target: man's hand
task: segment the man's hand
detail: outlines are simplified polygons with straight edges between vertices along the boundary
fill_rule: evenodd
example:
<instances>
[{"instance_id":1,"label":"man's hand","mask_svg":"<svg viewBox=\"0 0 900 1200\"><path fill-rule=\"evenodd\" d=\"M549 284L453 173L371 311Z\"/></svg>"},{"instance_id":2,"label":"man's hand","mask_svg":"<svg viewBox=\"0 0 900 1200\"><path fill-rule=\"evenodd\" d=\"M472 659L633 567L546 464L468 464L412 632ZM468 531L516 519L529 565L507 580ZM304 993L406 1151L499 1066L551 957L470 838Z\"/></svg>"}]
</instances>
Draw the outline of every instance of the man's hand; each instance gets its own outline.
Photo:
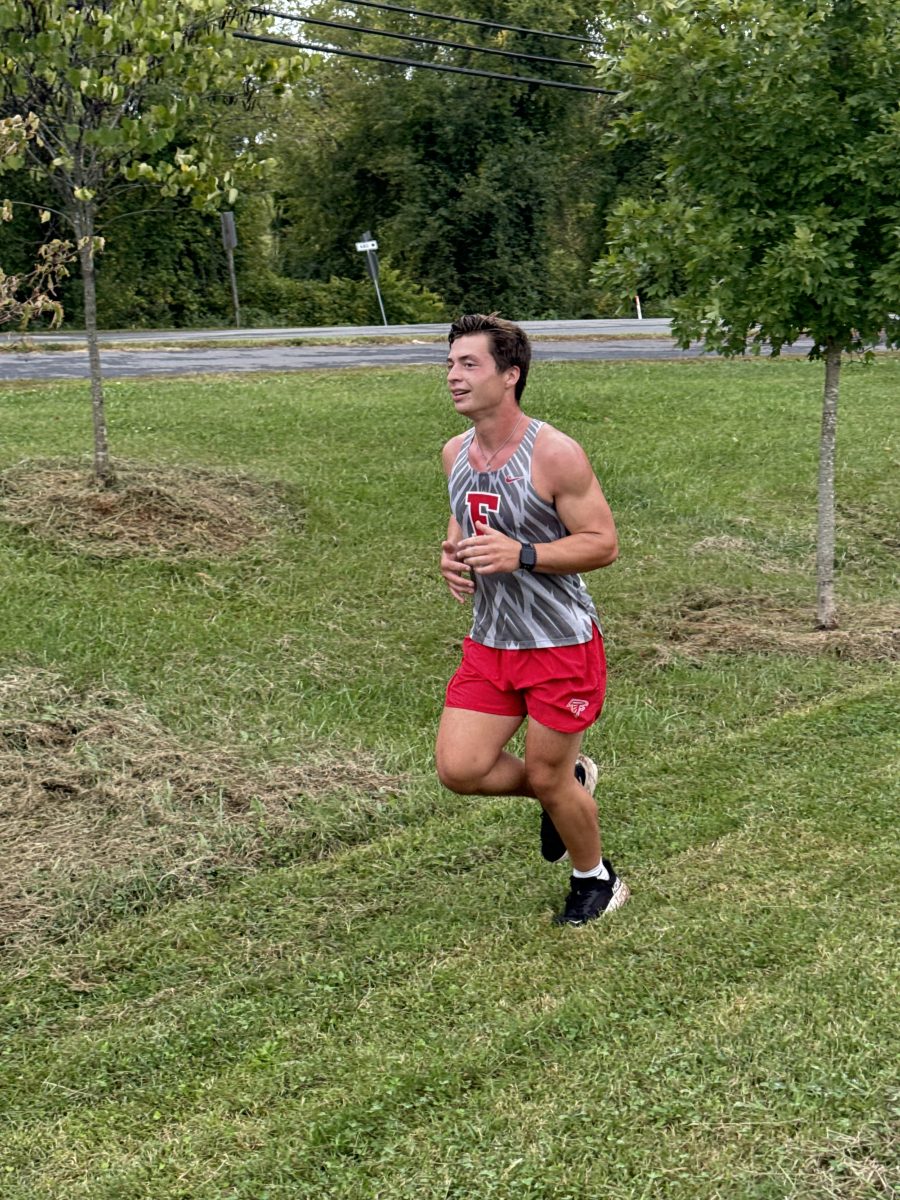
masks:
<instances>
[{"instance_id":1,"label":"man's hand","mask_svg":"<svg viewBox=\"0 0 900 1200\"><path fill-rule=\"evenodd\" d=\"M440 564L440 571L451 593L459 603L463 603L473 595L475 583L468 577L469 567L459 559L457 544L449 540L442 542L442 550Z\"/></svg>"},{"instance_id":2,"label":"man's hand","mask_svg":"<svg viewBox=\"0 0 900 1200\"><path fill-rule=\"evenodd\" d=\"M510 573L518 570L521 550L521 543L490 527L487 523L479 521L475 523L476 536L462 540L456 547L457 558L469 569L478 574Z\"/></svg>"}]
</instances>

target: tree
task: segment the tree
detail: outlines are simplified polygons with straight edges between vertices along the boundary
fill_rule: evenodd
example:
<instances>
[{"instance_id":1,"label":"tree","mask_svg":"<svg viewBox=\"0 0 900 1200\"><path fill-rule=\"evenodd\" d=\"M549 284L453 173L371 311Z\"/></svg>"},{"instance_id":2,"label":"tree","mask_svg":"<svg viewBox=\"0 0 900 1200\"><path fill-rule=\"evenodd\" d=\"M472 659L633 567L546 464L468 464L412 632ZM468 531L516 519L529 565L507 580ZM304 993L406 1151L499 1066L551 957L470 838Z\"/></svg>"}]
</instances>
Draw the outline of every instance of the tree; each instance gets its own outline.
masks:
<instances>
[{"instance_id":1,"label":"tree","mask_svg":"<svg viewBox=\"0 0 900 1200\"><path fill-rule=\"evenodd\" d=\"M36 263L28 271L8 274L0 266L0 326L13 323L25 328L32 318L51 313L51 327L58 325L63 318L63 307L56 294L60 281L68 274L67 267L73 256L73 243L51 238L38 248ZM23 147L38 134L39 121L33 113L24 117L20 115L0 119L0 164L8 162L20 154ZM0 222L10 222L13 217L13 205L8 199L0 203ZM50 214L43 210L41 214L42 221L49 220Z\"/></svg>"},{"instance_id":2,"label":"tree","mask_svg":"<svg viewBox=\"0 0 900 1200\"><path fill-rule=\"evenodd\" d=\"M138 6L117 0L21 0L0 10L0 117L31 111L40 113L40 132L24 146L24 165L53 193L58 211L73 230L81 268L91 379L95 474L100 482L112 482L97 334L95 255L100 246L98 223L105 204L133 183L153 183L165 195L189 194L198 206L212 207L235 199L234 176L240 162L247 170L257 157L252 141L233 149L233 162L221 164L207 100L212 96L249 94L277 77L281 69L272 62L255 61L252 72L241 65L249 53L232 42L229 31L239 12L228 0L143 0ZM293 70L302 70L303 60L294 56Z\"/></svg>"},{"instance_id":3,"label":"tree","mask_svg":"<svg viewBox=\"0 0 900 1200\"><path fill-rule=\"evenodd\" d=\"M284 273L302 279L361 273L362 261L352 245L362 231L371 227L394 267L440 294L453 307L501 309L511 316L580 315L594 311L587 270L601 248L602 215L634 150L614 153L600 144L607 100L596 95L525 85L338 58L318 62L294 97L294 118L277 132L279 240ZM394 42L366 34L326 34L354 49L465 68L485 69L592 86L596 47L506 30L451 25L429 17L367 12L361 23L398 33L577 62L579 67L527 59L510 60L473 51ZM490 15L493 21L589 38L596 7L585 0L562 6L543 0L508 0ZM353 21L342 6L326 2L306 11L343 22ZM484 3L463 0L452 8L457 16L486 17ZM312 28L292 27L291 36L326 40Z\"/></svg>"},{"instance_id":4,"label":"tree","mask_svg":"<svg viewBox=\"0 0 900 1200\"><path fill-rule=\"evenodd\" d=\"M768 345L774 354L804 334L814 340L810 358L825 360L825 377L819 463L817 558L817 624L824 629L837 625L834 589L834 486L837 409L843 355L869 352L882 339L900 346L900 222L900 11L895 0L666 0L645 4L615 0L605 10L608 62L603 81L621 89L617 137L645 136L662 145L665 168L657 196L645 202L623 201L609 224L610 252L597 264L594 280L625 292L672 296L673 332L682 347L700 337L708 348L733 356Z\"/></svg>"}]
</instances>

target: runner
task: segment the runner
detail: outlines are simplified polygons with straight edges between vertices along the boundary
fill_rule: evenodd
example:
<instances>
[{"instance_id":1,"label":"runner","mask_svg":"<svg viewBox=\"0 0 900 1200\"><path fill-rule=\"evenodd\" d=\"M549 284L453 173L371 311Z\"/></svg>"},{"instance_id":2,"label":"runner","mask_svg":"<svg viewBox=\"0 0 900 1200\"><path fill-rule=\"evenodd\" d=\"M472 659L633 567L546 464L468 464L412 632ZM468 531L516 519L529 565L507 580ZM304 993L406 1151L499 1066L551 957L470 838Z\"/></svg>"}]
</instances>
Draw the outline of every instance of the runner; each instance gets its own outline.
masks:
<instances>
[{"instance_id":1,"label":"runner","mask_svg":"<svg viewBox=\"0 0 900 1200\"><path fill-rule=\"evenodd\" d=\"M547 424L529 417L520 409L531 357L529 340L521 328L494 315L470 314L454 322L449 332L448 385L455 407L473 426L444 445L443 461L449 484L451 514L441 556L441 573L456 600L473 602L473 626L463 645L462 663L448 685L436 746L437 771L443 785L460 794L509 795L537 798L542 806L541 851L547 861L572 860L570 891L555 923L577 926L623 906L630 890L602 853L594 791L597 780L597 766L579 751L584 731L599 717L605 692L606 670L599 618L579 573L611 564L618 554L613 518L585 452L574 440ZM527 716L524 761L505 748Z\"/></svg>"}]
</instances>

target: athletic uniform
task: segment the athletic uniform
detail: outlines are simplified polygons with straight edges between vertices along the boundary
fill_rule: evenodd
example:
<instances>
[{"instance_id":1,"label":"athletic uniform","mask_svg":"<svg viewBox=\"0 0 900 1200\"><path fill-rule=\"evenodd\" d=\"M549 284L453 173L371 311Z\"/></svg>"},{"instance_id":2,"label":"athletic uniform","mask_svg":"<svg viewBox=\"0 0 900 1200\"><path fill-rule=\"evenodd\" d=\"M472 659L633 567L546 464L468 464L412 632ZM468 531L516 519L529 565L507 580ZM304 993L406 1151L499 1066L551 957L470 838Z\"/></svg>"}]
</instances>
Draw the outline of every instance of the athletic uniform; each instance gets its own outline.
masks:
<instances>
[{"instance_id":1,"label":"athletic uniform","mask_svg":"<svg viewBox=\"0 0 900 1200\"><path fill-rule=\"evenodd\" d=\"M473 626L464 644L463 662L447 689L447 706L505 715L530 715L540 722L565 733L584 729L596 719L602 706L606 676L599 617L580 574L553 575L521 570L510 573L474 575ZM476 535L475 521L482 521L517 541L541 544L555 541L569 534L554 506L537 493L531 480L535 440L544 422L531 420L516 450L504 466L492 471L477 471L468 460L475 429L466 434L448 479L451 510L465 537Z\"/></svg>"}]
</instances>

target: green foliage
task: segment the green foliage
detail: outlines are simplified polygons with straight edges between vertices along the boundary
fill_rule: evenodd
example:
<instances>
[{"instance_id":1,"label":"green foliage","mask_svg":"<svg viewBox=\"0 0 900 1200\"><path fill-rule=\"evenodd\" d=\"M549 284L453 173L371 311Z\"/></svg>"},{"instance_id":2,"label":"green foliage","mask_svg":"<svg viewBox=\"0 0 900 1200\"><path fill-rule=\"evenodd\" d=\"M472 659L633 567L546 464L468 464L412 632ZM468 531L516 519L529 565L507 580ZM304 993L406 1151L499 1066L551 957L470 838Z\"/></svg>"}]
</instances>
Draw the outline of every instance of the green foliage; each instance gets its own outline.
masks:
<instances>
[{"instance_id":1,"label":"green foliage","mask_svg":"<svg viewBox=\"0 0 900 1200\"><path fill-rule=\"evenodd\" d=\"M223 107L282 90L288 80L302 76L306 61L295 55L284 61L264 57L232 39L231 30L238 12L229 0L149 0L137 9L118 0L89 0L74 7L59 0L26 0L0 17L0 103L4 112L28 108L33 98L44 103L42 153L25 160L37 171L44 170L63 194L86 203L120 189L122 180L154 183L163 195L191 194L202 207L234 203L236 176L261 165L251 137L235 148L239 162L224 166L216 126L221 123Z\"/></svg>"},{"instance_id":2,"label":"green foliage","mask_svg":"<svg viewBox=\"0 0 900 1200\"><path fill-rule=\"evenodd\" d=\"M24 273L8 273L0 266L0 326L13 323L24 329L33 318L50 315L52 327L61 323L64 310L56 294L61 280L68 274L67 265L74 256L74 248L71 242L53 239L41 243L36 254L36 262L29 261ZM0 166L17 160L23 147L39 134L39 121L33 113L26 118L18 116L0 118ZM0 226L13 220L13 204L7 199L0 203ZM38 209L37 216L42 226L51 220L50 212Z\"/></svg>"},{"instance_id":3,"label":"green foliage","mask_svg":"<svg viewBox=\"0 0 900 1200\"><path fill-rule=\"evenodd\" d=\"M892 342L900 344L900 321L895 316L900 295L900 123L896 81L900 72L900 11L892 0L787 2L708 0L700 6L685 0L636 5L626 1L608 5L608 84L622 88L618 137L646 136L664 148L665 184L652 200L622 202L609 223L610 252L596 266L594 282L626 294L676 295L672 310L680 341L703 336L709 346L735 353L768 340L776 349L806 333L814 339L816 355L828 345L856 351L875 342L885 327Z\"/></svg>"},{"instance_id":4,"label":"green foliage","mask_svg":"<svg viewBox=\"0 0 900 1200\"><path fill-rule=\"evenodd\" d=\"M364 229L371 228L391 261L401 272L441 295L453 309L498 309L518 317L596 315L596 293L588 281L588 266L602 249L603 215L620 188L640 173L633 147L613 151L600 143L609 108L604 98L420 71L403 74L395 67L339 60L316 66L293 97L289 115L275 134L273 152L280 162L276 194L280 274L321 279L355 273L353 242ZM472 45L556 56L591 63L590 52L577 44L475 28L450 30L438 21L379 13L380 27L466 41ZM423 60L587 83L595 81L591 70L492 59L469 52L415 47L415 56ZM583 35L589 33L595 9L582 2L567 6L507 4L496 20ZM380 53L398 53L398 47L361 34L352 44ZM483 6L470 3L457 10L460 16L484 17Z\"/></svg>"},{"instance_id":5,"label":"green foliage","mask_svg":"<svg viewBox=\"0 0 900 1200\"><path fill-rule=\"evenodd\" d=\"M381 318L373 283L368 277L357 279L333 277L327 281L286 279L270 273L257 273L247 277L242 289L242 310L248 323L283 325L381 324ZM442 321L449 315L439 296L409 281L387 263L382 262L379 283L388 320L392 324Z\"/></svg>"},{"instance_id":6,"label":"green foliage","mask_svg":"<svg viewBox=\"0 0 900 1200\"><path fill-rule=\"evenodd\" d=\"M112 197L132 185L152 183L164 197L189 196L196 207L209 210L232 204L237 197L233 159L240 158L244 174L257 175L266 168L253 136L230 148L215 124L221 108L210 100L254 95L262 87L302 73L305 60L293 58L290 66L261 61L249 70L228 31L237 14L229 0L148 0L136 7L121 0L24 0L0 12L0 119L35 110L41 115L40 131L25 147L24 168L57 199L56 206L74 231L80 265L92 390L91 397L95 476L109 483L113 477L107 439L101 365L97 342L96 257L105 244L96 220Z\"/></svg>"},{"instance_id":7,"label":"green foliage","mask_svg":"<svg viewBox=\"0 0 900 1200\"><path fill-rule=\"evenodd\" d=\"M188 197L161 198L150 189L143 189L129 196L127 203L108 207L106 226L112 234L97 265L98 321L103 328L178 327L227 322L231 303L218 215L198 212ZM75 295L67 306L72 326L83 326L83 308Z\"/></svg>"},{"instance_id":8,"label":"green foliage","mask_svg":"<svg viewBox=\"0 0 900 1200\"><path fill-rule=\"evenodd\" d=\"M106 206L104 225L111 235L96 265L98 325L104 329L182 327L229 324L233 315L218 215L199 212L186 196L162 198L149 186L115 199ZM363 271L364 259L358 254L352 265L355 276L325 280L297 280L278 276L271 265L268 203L264 192L241 196L235 208L239 240L236 259L244 325L320 325L381 322L372 282ZM382 260L380 284L388 317L392 323L439 321L450 315L439 297L402 276L388 261ZM17 204L20 219L11 227L0 226L0 263L27 263L33 239L38 236L37 210ZM65 310L65 327L84 328L84 308L80 277L75 269L59 288ZM20 182L13 194L20 199L33 193Z\"/></svg>"},{"instance_id":9,"label":"green foliage","mask_svg":"<svg viewBox=\"0 0 900 1200\"><path fill-rule=\"evenodd\" d=\"M234 41L221 25L231 10L214 0L186 10L163 0L137 15L134 30L116 5L85 5L79 10L23 7L16 22L7 14L4 32L5 68L0 68L0 98L12 108L25 100L13 67L28 77L29 54L46 53L39 71L40 86L58 95L67 120L49 132L13 183L15 196L25 198L55 187L63 215L83 228L109 231L105 253L96 259L97 320L102 327L181 326L230 321L231 303L215 208L235 208L239 233L237 264L245 321L307 324L380 320L371 283L358 278L363 263L356 254L342 279L282 280L272 240L272 204L261 183L279 103L271 97L286 80L301 77L309 61L298 54L277 67L264 61L258 48ZM382 283L392 321L441 319L446 313L441 300L386 263ZM64 292L69 324L89 321L77 279ZM244 91L256 100L253 113L235 101ZM121 79L128 90L128 105L108 80ZM232 186L240 179L247 193L237 199ZM7 240L14 258L27 253ZM59 143L69 144L69 153L54 154ZM159 29L175 30L167 43Z\"/></svg>"},{"instance_id":10,"label":"green foliage","mask_svg":"<svg viewBox=\"0 0 900 1200\"><path fill-rule=\"evenodd\" d=\"M90 1L74 7L59 0L28 1L4 9L0 22L0 114L38 108L42 117L42 134L25 163L45 178L72 209L102 201L125 180L153 181L164 194L192 193L202 205L232 198L232 171L215 172L211 131L197 124L192 146L173 146L169 155L154 159L154 155L172 142L187 116L201 117L206 94L225 79L235 80L236 52L222 25L230 10L224 0L194 0L189 4L150 0L139 7Z\"/></svg>"},{"instance_id":11,"label":"green foliage","mask_svg":"<svg viewBox=\"0 0 900 1200\"><path fill-rule=\"evenodd\" d=\"M182 201L211 210L233 207L241 220L237 262L241 285L257 290L259 267L286 280L328 282L358 277L361 263L352 245L366 227L375 230L384 254L402 277L441 297L449 308L497 308L521 318L607 315L606 298L588 279L589 265L604 250L604 216L619 195L645 195L657 163L650 142L611 148L601 138L610 107L603 98L291 53L277 65L266 60L264 48L232 40L227 24L234 11L222 0L202 0L188 10L171 0L155 0L137 16L120 1L67 7L59 0L42 5L29 1L4 12L0 49L0 112L15 111L27 100L21 86L40 57L40 103L57 88L53 110L66 113L55 136L62 146L29 163L35 173L50 169L37 198L45 204L53 186L70 223L86 201L97 210L97 229L114 220L98 270L98 317L102 325L200 324L229 318L228 287L207 226L190 239ZM591 64L593 52L578 45L478 28L450 32L443 23L381 12L365 21L403 32L456 37L477 46L560 56ZM582 1L563 7L510 2L497 20L590 35L594 11ZM592 84L592 71L480 57L473 52L417 47L419 58ZM404 48L360 33L346 42L381 53L406 53ZM311 308L309 287L278 309L327 310L326 298ZM84 305L70 286L65 295L71 322L81 321ZM423 303L397 296L396 312L421 312ZM149 206L157 210L156 223L122 216ZM273 306L254 300L247 315L270 313ZM34 185L22 177L12 188L18 196ZM459 15L485 16L473 0ZM257 209L248 231L248 204ZM315 11L335 16L327 2Z\"/></svg>"},{"instance_id":12,"label":"green foliage","mask_svg":"<svg viewBox=\"0 0 900 1200\"><path fill-rule=\"evenodd\" d=\"M186 218L179 197L200 209L213 212L236 203L236 182L258 179L268 166L245 106L302 74L306 61L296 56L283 63L268 61L232 38L229 27L236 13L226 0L194 0L187 5L168 0L151 0L137 10L119 0L68 5L60 0L38 3L26 0L0 17L0 117L36 107L43 115L40 130L15 165L44 196L55 194L55 206L77 234L82 248L90 243L103 221L116 222L131 216L131 236L107 272L118 290L115 301L107 288L106 315L117 323L143 324L154 309L160 324L170 315L188 317L219 298L186 293L192 265L190 239L176 226ZM175 222L159 231L137 217L149 206L160 208ZM142 287L142 275L164 276L155 286ZM91 256L82 254L82 272L92 267ZM133 296L134 312L127 309L128 295ZM201 249L193 263L205 260Z\"/></svg>"}]
</instances>

